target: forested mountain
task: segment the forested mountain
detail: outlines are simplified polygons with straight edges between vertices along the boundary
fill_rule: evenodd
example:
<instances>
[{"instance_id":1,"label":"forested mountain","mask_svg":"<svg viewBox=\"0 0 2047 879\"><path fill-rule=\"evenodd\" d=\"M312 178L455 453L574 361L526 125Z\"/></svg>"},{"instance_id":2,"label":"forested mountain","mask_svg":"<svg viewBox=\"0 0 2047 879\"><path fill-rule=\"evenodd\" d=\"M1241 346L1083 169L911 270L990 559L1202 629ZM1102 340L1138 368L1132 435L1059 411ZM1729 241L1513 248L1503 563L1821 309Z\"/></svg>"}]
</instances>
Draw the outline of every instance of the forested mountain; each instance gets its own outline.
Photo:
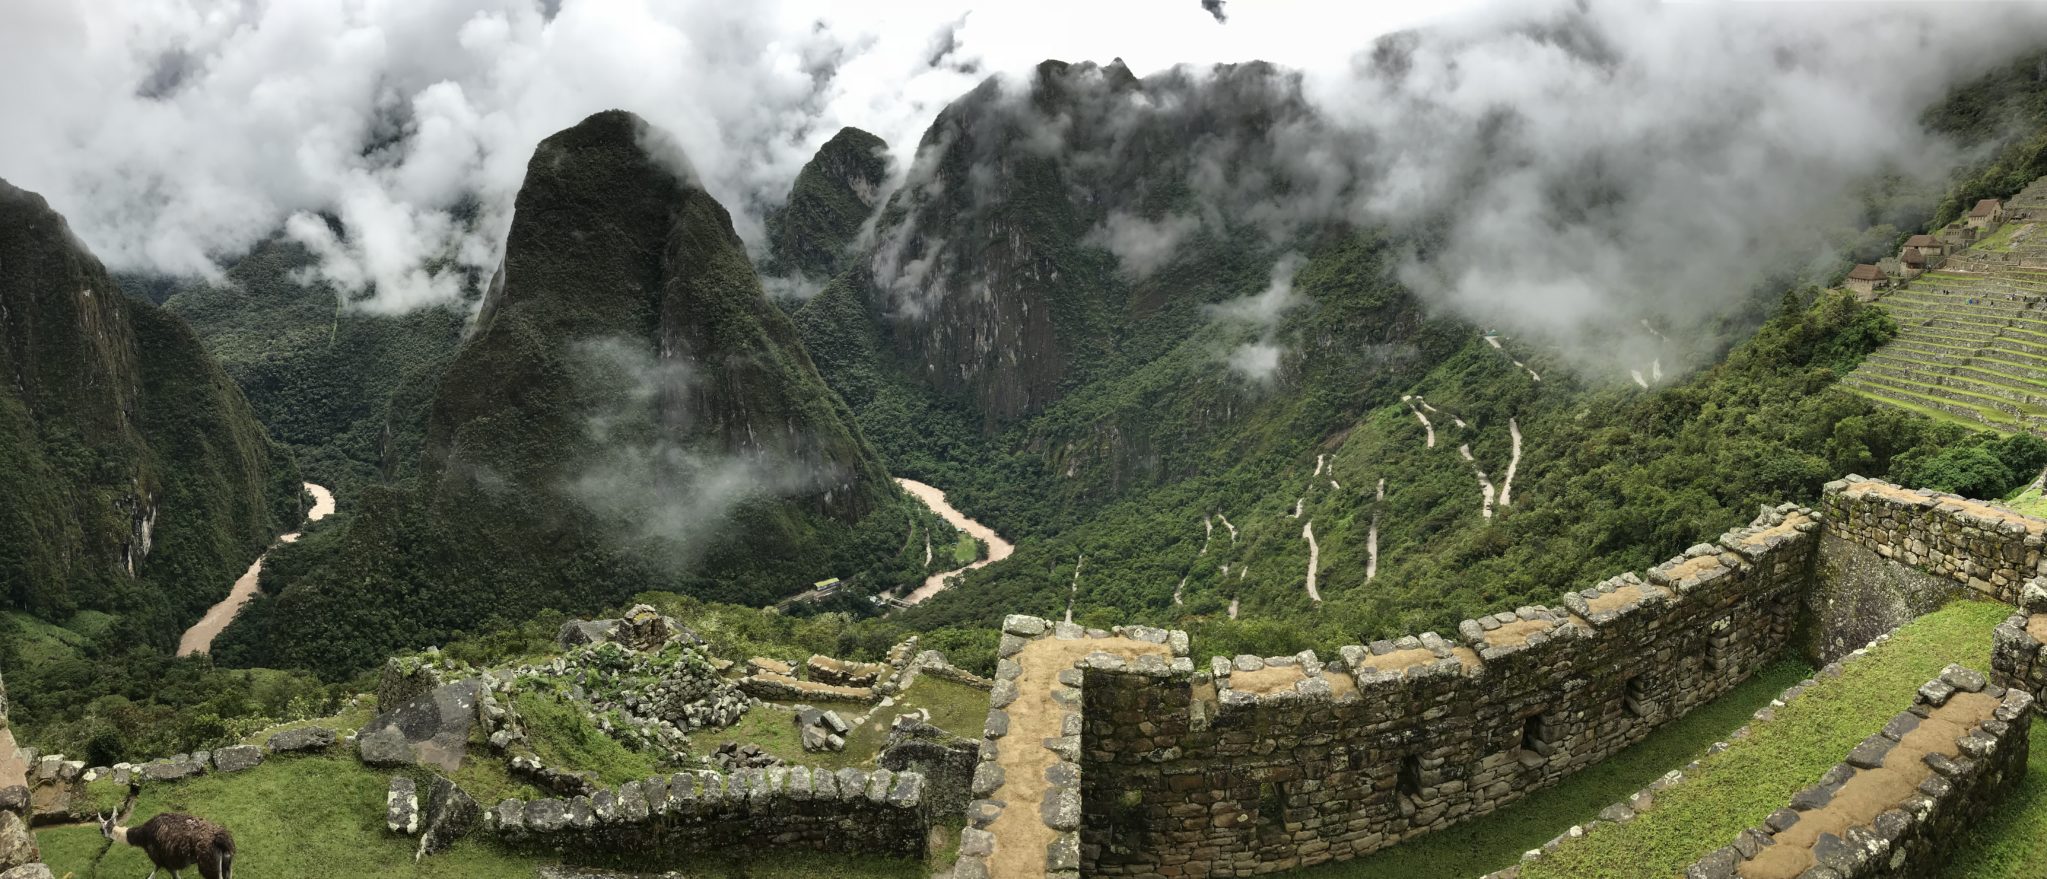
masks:
<instances>
[{"instance_id":1,"label":"forested mountain","mask_svg":"<svg viewBox=\"0 0 2047 879\"><path fill-rule=\"evenodd\" d=\"M153 305L128 298L42 197L0 181L0 376L0 557L0 582L7 606L28 616L7 618L6 626L73 623L111 642L167 649L276 534L301 517L298 471L287 448L271 443L242 394L205 352L183 321ZM16 648L30 639L15 636L0 642Z\"/></svg>"},{"instance_id":2,"label":"forested mountain","mask_svg":"<svg viewBox=\"0 0 2047 879\"><path fill-rule=\"evenodd\" d=\"M217 654L228 661L346 670L375 662L393 648L432 643L480 625L521 620L543 607L584 611L654 588L764 604L831 576L870 578L890 586L920 578L926 563L918 533L926 515L895 488L841 401L819 379L787 319L767 302L724 209L699 187L678 146L631 114L611 110L548 138L537 148L519 197L503 260L466 341L442 374L432 397L416 480L368 489L350 523L279 552L265 571L266 593L227 634Z\"/></svg>"},{"instance_id":3,"label":"forested mountain","mask_svg":"<svg viewBox=\"0 0 2047 879\"><path fill-rule=\"evenodd\" d=\"M330 284L306 279L317 260L305 247L279 235L236 261L219 284L199 282L178 287L163 307L187 320L208 350L246 394L257 415L275 439L291 447L307 479L339 492L346 510L362 485L402 477L416 461L425 423L425 403L460 341L468 311L464 303L424 307L396 315L375 314L352 306Z\"/></svg>"},{"instance_id":4,"label":"forested mountain","mask_svg":"<svg viewBox=\"0 0 2047 879\"><path fill-rule=\"evenodd\" d=\"M1260 64L1135 79L1120 67L1046 62L1020 94L993 80L941 113L856 261L795 313L806 346L897 472L946 486L959 506L1020 543L1017 556L903 617L912 627L979 629L1014 611L1107 623L1137 621L1191 628L1219 652L1275 653L1450 626L1468 614L1537 600L1660 560L1753 516L1756 504L1808 498L1845 471L1937 483L1943 454L1984 447L2015 472L2038 467L2039 449L1881 408L1834 389L1835 381L1895 330L1883 314L1821 289L1827 269L1753 291L1751 313L1726 329L1733 351L1660 338L1666 354L1640 377L1585 373L1555 349L1442 315L1402 283L1394 266L1457 218L1420 215L1402 229L1261 219L1224 179L1286 181L1254 148L1276 123L1302 125L1293 76ZM2027 107L2042 86L2024 62L1960 90L1925 121L1986 155L1954 187L1976 193L1986 180L2026 182L2036 175L2047 118ZM1957 194L1870 179L1860 227L1824 231L1842 256L1886 251ZM1662 366L1702 358L1719 364L1689 377L1662 376ZM1984 116L2025 120L2019 127L1981 125Z\"/></svg>"}]
</instances>

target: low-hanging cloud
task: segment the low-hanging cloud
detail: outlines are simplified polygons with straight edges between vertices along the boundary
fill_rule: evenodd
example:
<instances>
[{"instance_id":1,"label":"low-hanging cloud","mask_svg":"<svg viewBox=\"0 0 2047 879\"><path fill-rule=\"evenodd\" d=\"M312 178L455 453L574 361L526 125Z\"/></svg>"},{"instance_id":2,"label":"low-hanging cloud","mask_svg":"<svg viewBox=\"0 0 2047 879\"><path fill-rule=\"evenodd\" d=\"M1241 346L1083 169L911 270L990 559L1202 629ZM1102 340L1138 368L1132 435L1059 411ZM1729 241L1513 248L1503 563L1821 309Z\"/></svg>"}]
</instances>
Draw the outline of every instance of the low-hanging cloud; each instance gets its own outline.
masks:
<instances>
[{"instance_id":1,"label":"low-hanging cloud","mask_svg":"<svg viewBox=\"0 0 2047 879\"><path fill-rule=\"evenodd\" d=\"M612 525L623 547L671 565L685 566L695 561L722 536L742 505L820 493L842 482L844 476L822 467L796 449L760 447L721 449L712 441L690 440L687 398L696 391L696 372L687 360L657 357L643 346L619 338L580 342L571 358L591 409L585 414L584 431L594 450L563 482L561 493Z\"/></svg>"},{"instance_id":2,"label":"low-hanging cloud","mask_svg":"<svg viewBox=\"0 0 2047 879\"><path fill-rule=\"evenodd\" d=\"M1267 287L1258 293L1216 304L1206 309L1211 318L1228 330L1255 334L1255 340L1236 343L1223 358L1233 372L1255 385L1268 386L1276 382L1287 348L1277 341L1277 333L1286 315L1307 302L1294 290L1294 277L1307 260L1298 253L1288 253L1280 258L1272 268Z\"/></svg>"},{"instance_id":3,"label":"low-hanging cloud","mask_svg":"<svg viewBox=\"0 0 2047 879\"><path fill-rule=\"evenodd\" d=\"M782 198L800 166L843 125L878 133L904 158L939 110L991 71L1026 69L1043 58L1148 52L1154 61L1219 60L1253 42L1303 52L1292 10L1236 28L1232 43L1205 36L1209 18L1182 0L1134 0L1109 6L1081 0L1026 4L902 0L877 10L820 0L768 0L737 4L712 0L410 0L402 3L314 0L9 0L0 11L0 115L11 121L0 146L0 177L47 196L91 248L114 269L219 279L222 266L283 229L322 259L308 280L329 280L362 308L393 311L445 300L494 269L525 165L538 141L598 110L624 108L675 134L709 191L731 210L742 237L758 244L763 213Z\"/></svg>"},{"instance_id":4,"label":"low-hanging cloud","mask_svg":"<svg viewBox=\"0 0 2047 879\"><path fill-rule=\"evenodd\" d=\"M1380 231L1406 253L1395 274L1428 305L1545 345L1583 367L1605 370L1675 365L1715 349L1725 323L1761 289L1795 276L1820 279L1839 269L1839 252L1865 225L1922 223L1951 173L1973 156L1920 124L1924 111L1958 85L2047 42L2047 9L2021 4L1654 4L1606 0L1513 4L1370 42L1339 63L1275 68L1186 66L1127 85L1108 67L1062 73L1054 101L1037 101L1026 83L1006 82L978 117L981 130L1029 132L1028 154L1062 156L1068 185L1100 212L1088 241L1118 257L1125 278L1142 282L1184 254L1190 241L1250 233L1279 249L1334 224ZM949 193L909 192L900 228L879 230L875 277L903 315L927 313L938 298L972 294L971 278L950 277L946 265L967 266L974 241L946 242L913 230L930 204L953 200L948 214L980 211L979 192L1001 192L1001 137L985 135ZM1189 195L1164 214L1146 211L1180 186ZM1159 151L1160 132L1181 132L1179 153ZM1878 180L1892 187L1887 200L1869 197ZM1674 342L1640 330L1648 318Z\"/></svg>"}]
</instances>

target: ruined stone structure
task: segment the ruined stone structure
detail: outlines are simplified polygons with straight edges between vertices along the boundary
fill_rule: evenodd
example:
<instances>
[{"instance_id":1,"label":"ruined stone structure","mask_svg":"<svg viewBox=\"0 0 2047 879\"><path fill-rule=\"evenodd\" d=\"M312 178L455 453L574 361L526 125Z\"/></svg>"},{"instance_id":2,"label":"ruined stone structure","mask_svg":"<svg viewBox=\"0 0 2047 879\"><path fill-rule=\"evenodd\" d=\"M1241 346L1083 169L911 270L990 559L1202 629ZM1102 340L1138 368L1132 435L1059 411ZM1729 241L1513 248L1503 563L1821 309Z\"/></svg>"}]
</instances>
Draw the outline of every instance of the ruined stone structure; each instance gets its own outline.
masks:
<instances>
[{"instance_id":1,"label":"ruined stone structure","mask_svg":"<svg viewBox=\"0 0 2047 879\"><path fill-rule=\"evenodd\" d=\"M2026 691L2034 696L2036 709L2047 709L2047 650L2042 649L2047 643L2047 586L2036 580L2028 585L2022 594L2019 610L1998 625L1993 631L1992 678L1998 684Z\"/></svg>"},{"instance_id":2,"label":"ruined stone structure","mask_svg":"<svg viewBox=\"0 0 2047 879\"><path fill-rule=\"evenodd\" d=\"M507 799L483 813L483 827L508 845L582 855L630 853L639 856L734 847L794 847L918 858L925 854L931 818L923 801L923 777L914 773L777 767L728 773L699 771L629 783L588 796L531 801Z\"/></svg>"},{"instance_id":3,"label":"ruined stone structure","mask_svg":"<svg viewBox=\"0 0 2047 879\"><path fill-rule=\"evenodd\" d=\"M1986 682L1979 673L1954 665L1918 689L1914 705L1857 746L1814 785L1794 795L1788 807L1770 814L1762 826L1743 831L1732 844L1711 852L1687 870L1685 876L1712 879L1827 876L1842 879L1904 879L1933 875L1964 834L2025 776L2033 696Z\"/></svg>"},{"instance_id":4,"label":"ruined stone structure","mask_svg":"<svg viewBox=\"0 0 2047 879\"><path fill-rule=\"evenodd\" d=\"M1787 504L1641 575L1628 573L1564 597L1557 607L1525 607L1463 622L1453 637L1430 633L1338 649L1338 657L1216 658L1198 666L1188 657L1185 634L1138 627L1099 632L1024 616L1008 619L956 877L1246 876L1350 858L1490 812L1607 758L1658 726L1720 696L1791 647L1832 658L1964 591L2010 602L2039 571L2042 523L1974 501L1852 477L1829 485L1819 511ZM1947 812L1979 812L2019 769L1956 761L1962 771L1928 783ZM2022 723L1974 717L1944 745L1969 751L1986 735L2023 758ZM1885 843L1922 858L1932 825ZM2032 639L2025 672L2047 679L2040 638ZM1937 713L1943 703L1930 695L1921 709Z\"/></svg>"}]
</instances>

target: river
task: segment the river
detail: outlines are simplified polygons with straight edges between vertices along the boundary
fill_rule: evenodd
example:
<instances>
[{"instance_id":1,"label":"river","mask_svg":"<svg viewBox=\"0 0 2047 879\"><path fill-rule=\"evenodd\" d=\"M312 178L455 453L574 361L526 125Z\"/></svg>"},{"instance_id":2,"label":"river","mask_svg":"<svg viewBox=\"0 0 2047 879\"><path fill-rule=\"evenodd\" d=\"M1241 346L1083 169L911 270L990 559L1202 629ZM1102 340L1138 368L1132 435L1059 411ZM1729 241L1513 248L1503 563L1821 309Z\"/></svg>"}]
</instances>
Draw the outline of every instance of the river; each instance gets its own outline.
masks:
<instances>
[{"instance_id":1,"label":"river","mask_svg":"<svg viewBox=\"0 0 2047 879\"><path fill-rule=\"evenodd\" d=\"M203 617L182 635L177 651L178 656L209 652L213 640L230 623L241 608L257 594L259 574L266 554L258 557L234 583L228 596L210 608ZM335 510L334 498L329 490L316 484L304 483L304 489L314 497L314 504L306 517L308 522L320 521ZM296 531L278 537L278 544L295 542L302 534Z\"/></svg>"},{"instance_id":2,"label":"river","mask_svg":"<svg viewBox=\"0 0 2047 879\"><path fill-rule=\"evenodd\" d=\"M948 579L960 574L1007 558L1014 552L1014 546L985 525L967 517L947 502L945 493L936 487L907 478L896 478L898 484L938 515L956 528L984 543L988 549L986 556L962 568L930 575L923 584L903 600L903 604L916 605L949 587Z\"/></svg>"}]
</instances>

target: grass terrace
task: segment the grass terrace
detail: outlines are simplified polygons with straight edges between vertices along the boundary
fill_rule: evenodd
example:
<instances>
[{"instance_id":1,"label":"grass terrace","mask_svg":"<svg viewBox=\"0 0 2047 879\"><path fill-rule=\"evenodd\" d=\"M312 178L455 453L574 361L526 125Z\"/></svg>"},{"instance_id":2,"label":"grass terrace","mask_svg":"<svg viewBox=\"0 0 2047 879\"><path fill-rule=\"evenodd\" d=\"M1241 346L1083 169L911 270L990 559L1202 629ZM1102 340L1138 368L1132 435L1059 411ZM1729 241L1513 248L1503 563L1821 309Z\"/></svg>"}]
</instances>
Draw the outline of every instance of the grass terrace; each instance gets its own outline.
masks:
<instances>
[{"instance_id":1,"label":"grass terrace","mask_svg":"<svg viewBox=\"0 0 2047 879\"><path fill-rule=\"evenodd\" d=\"M1910 705L1916 688L1952 662L1987 670L1991 629L2011 611L2006 605L1962 599L1901 628L1893 638L1857 660L1845 663L1840 676L1821 680L1798 699L1776 711L1775 720L1753 726L1753 735L1708 758L1681 783L1659 793L1656 807L1625 824L1605 827L1522 869L1523 879L1634 879L1677 876L1695 860L1779 808L1845 756L1852 747ZM1942 879L1986 879L2047 875L2047 837L2010 841L1979 832L1966 857L1957 860ZM2047 828L2047 790L2040 789L2041 772L2032 774L2025 794L2001 819L2018 827ZM2003 866L2016 864L2028 869L2011 873Z\"/></svg>"}]
</instances>

